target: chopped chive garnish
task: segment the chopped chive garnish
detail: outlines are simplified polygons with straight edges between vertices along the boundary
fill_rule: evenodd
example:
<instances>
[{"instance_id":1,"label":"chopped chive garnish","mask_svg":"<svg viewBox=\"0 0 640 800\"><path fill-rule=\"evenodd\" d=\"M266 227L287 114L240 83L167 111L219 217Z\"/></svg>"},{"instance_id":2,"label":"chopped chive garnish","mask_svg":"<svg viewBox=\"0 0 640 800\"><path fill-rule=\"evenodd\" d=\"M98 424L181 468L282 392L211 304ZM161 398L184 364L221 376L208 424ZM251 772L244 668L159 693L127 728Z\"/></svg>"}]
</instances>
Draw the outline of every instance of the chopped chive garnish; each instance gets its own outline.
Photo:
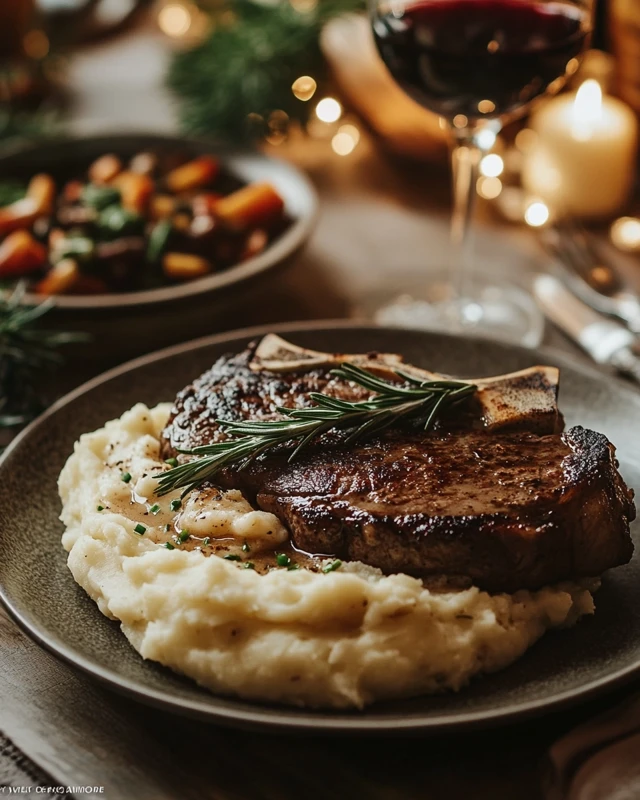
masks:
<instances>
[{"instance_id":1,"label":"chopped chive garnish","mask_svg":"<svg viewBox=\"0 0 640 800\"><path fill-rule=\"evenodd\" d=\"M165 532L169 532L171 530L171 526L168 522L166 525L165 523L164 530Z\"/></svg>"},{"instance_id":2,"label":"chopped chive garnish","mask_svg":"<svg viewBox=\"0 0 640 800\"><path fill-rule=\"evenodd\" d=\"M165 463L169 465L174 468L178 466L178 462L177 458L173 457L172 457L165 460Z\"/></svg>"},{"instance_id":3,"label":"chopped chive garnish","mask_svg":"<svg viewBox=\"0 0 640 800\"><path fill-rule=\"evenodd\" d=\"M153 514L153 515L157 515L160 511L161 509L160 505L156 503L157 504L153 504L149 509L149 512Z\"/></svg>"},{"instance_id":4,"label":"chopped chive garnish","mask_svg":"<svg viewBox=\"0 0 640 800\"><path fill-rule=\"evenodd\" d=\"M135 532L140 535L144 535L145 534L147 530L145 526L139 523L134 527L134 532Z\"/></svg>"},{"instance_id":5,"label":"chopped chive garnish","mask_svg":"<svg viewBox=\"0 0 640 800\"><path fill-rule=\"evenodd\" d=\"M174 550L175 548L175 547L172 543L168 542L167 541L164 545L165 548L169 550Z\"/></svg>"},{"instance_id":6,"label":"chopped chive garnish","mask_svg":"<svg viewBox=\"0 0 640 800\"><path fill-rule=\"evenodd\" d=\"M255 569L255 565L251 562L245 562L243 566L244 568L245 569Z\"/></svg>"},{"instance_id":7,"label":"chopped chive garnish","mask_svg":"<svg viewBox=\"0 0 640 800\"><path fill-rule=\"evenodd\" d=\"M242 551L245 552L250 552L250 547L248 543L246 542L244 542L242 546Z\"/></svg>"},{"instance_id":8,"label":"chopped chive garnish","mask_svg":"<svg viewBox=\"0 0 640 800\"><path fill-rule=\"evenodd\" d=\"M128 483L131 481L132 477L130 473L129 472L125 472L121 474L121 478L123 482Z\"/></svg>"},{"instance_id":9,"label":"chopped chive garnish","mask_svg":"<svg viewBox=\"0 0 640 800\"><path fill-rule=\"evenodd\" d=\"M241 561L241 559L238 555L228 554L223 557L224 559L232 561Z\"/></svg>"},{"instance_id":10,"label":"chopped chive garnish","mask_svg":"<svg viewBox=\"0 0 640 800\"><path fill-rule=\"evenodd\" d=\"M177 536L177 537L180 543L184 543L185 542L190 538L190 533L186 530L181 530Z\"/></svg>"},{"instance_id":11,"label":"chopped chive garnish","mask_svg":"<svg viewBox=\"0 0 640 800\"><path fill-rule=\"evenodd\" d=\"M172 499L170 503L170 507L171 511L176 511L181 508L181 504L182 504L180 499Z\"/></svg>"},{"instance_id":12,"label":"chopped chive garnish","mask_svg":"<svg viewBox=\"0 0 640 800\"><path fill-rule=\"evenodd\" d=\"M278 566L283 567L289 566L291 560L288 555L283 553L278 553L280 554L276 554L276 562Z\"/></svg>"},{"instance_id":13,"label":"chopped chive garnish","mask_svg":"<svg viewBox=\"0 0 640 800\"><path fill-rule=\"evenodd\" d=\"M202 542L203 547L204 546L208 546L210 543L210 537L205 537Z\"/></svg>"},{"instance_id":14,"label":"chopped chive garnish","mask_svg":"<svg viewBox=\"0 0 640 800\"><path fill-rule=\"evenodd\" d=\"M322 568L322 572L326 574L337 570L342 566L342 560L337 559L330 563L326 565Z\"/></svg>"},{"instance_id":15,"label":"chopped chive garnish","mask_svg":"<svg viewBox=\"0 0 640 800\"><path fill-rule=\"evenodd\" d=\"M287 566L288 571L299 570L300 568L299 564L291 564Z\"/></svg>"},{"instance_id":16,"label":"chopped chive garnish","mask_svg":"<svg viewBox=\"0 0 640 800\"><path fill-rule=\"evenodd\" d=\"M98 505L97 507L97 511L100 512L104 510L104 507L102 505Z\"/></svg>"}]
</instances>

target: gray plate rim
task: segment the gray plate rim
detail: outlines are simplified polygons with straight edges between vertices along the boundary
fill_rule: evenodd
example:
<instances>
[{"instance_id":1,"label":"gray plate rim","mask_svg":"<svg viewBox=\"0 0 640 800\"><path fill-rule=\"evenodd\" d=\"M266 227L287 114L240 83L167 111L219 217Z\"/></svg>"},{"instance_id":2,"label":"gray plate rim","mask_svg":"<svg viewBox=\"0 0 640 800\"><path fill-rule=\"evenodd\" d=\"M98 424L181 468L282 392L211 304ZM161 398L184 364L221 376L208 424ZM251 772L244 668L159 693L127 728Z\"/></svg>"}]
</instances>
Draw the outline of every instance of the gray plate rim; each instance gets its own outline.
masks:
<instances>
[{"instance_id":1,"label":"gray plate rim","mask_svg":"<svg viewBox=\"0 0 640 800\"><path fill-rule=\"evenodd\" d=\"M256 712L244 709L213 708L190 700L175 700L160 692L123 678L113 671L95 664L41 631L16 608L0 584L0 604L11 618L32 639L59 659L97 680L113 690L149 705L176 713L234 727L315 733L380 734L419 732L423 734L450 732L509 724L567 708L628 683L640 674L640 661L580 687L556 693L545 700L525 701L489 711L459 713L454 720L445 716L433 716L425 720L413 719L369 720L355 712L353 718L324 719L313 716L313 710L301 709L299 719L280 712L277 706L256 706ZM245 328L204 337L157 351L129 361L86 382L58 400L22 431L9 445L0 458L0 464L19 447L32 431L41 426L62 407L80 397L86 392L123 374L174 355L238 339L263 335L269 331L280 334L340 328L383 331L395 328L368 324L362 321L337 319L306 322L291 322ZM583 361L573 362L568 354L553 348L537 348L530 350L499 340L502 345L519 352L535 354L599 380L607 379L619 391L637 396L637 390L621 380L604 374Z\"/></svg>"}]
</instances>

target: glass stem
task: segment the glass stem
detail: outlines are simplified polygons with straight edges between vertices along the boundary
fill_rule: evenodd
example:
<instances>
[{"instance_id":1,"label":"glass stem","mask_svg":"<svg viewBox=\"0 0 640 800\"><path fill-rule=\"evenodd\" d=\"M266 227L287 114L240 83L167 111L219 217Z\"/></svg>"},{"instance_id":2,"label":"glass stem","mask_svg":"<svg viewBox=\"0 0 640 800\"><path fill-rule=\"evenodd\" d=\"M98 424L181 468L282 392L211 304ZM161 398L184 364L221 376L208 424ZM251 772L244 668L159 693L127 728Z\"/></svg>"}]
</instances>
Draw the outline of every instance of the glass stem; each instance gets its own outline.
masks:
<instances>
[{"instance_id":1,"label":"glass stem","mask_svg":"<svg viewBox=\"0 0 640 800\"><path fill-rule=\"evenodd\" d=\"M476 191L480 162L487 150L480 145L484 138L478 136L479 130L460 130L453 128L452 164L453 186L453 210L451 224L451 282L455 299L464 301L472 297L471 274L473 249L472 220L475 205Z\"/></svg>"}]
</instances>

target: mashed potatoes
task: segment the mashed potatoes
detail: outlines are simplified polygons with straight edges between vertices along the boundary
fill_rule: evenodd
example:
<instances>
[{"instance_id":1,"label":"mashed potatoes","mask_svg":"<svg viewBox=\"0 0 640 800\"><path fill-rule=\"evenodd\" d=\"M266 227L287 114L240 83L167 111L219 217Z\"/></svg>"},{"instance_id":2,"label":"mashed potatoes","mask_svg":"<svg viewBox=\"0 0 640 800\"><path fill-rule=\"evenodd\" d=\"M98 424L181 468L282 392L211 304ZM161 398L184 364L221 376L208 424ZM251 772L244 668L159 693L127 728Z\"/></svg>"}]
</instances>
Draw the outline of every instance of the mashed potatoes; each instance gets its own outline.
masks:
<instances>
[{"instance_id":1,"label":"mashed potatoes","mask_svg":"<svg viewBox=\"0 0 640 800\"><path fill-rule=\"evenodd\" d=\"M65 528L63 542L72 574L106 616L120 621L124 633L138 653L189 676L214 692L300 705L357 708L378 699L461 688L477 673L499 670L514 661L549 628L567 626L594 610L592 595L594 581L492 596L476 588L448 593L429 592L418 579L401 574L387 576L360 563L349 563L329 572L277 567L261 575L250 560L287 547L287 532L273 515L253 509L238 491L199 492L180 503L178 494L155 498L155 474L169 467L160 460L158 438L169 411L168 404L149 409L141 403L100 430L82 436L59 478Z\"/></svg>"}]
</instances>

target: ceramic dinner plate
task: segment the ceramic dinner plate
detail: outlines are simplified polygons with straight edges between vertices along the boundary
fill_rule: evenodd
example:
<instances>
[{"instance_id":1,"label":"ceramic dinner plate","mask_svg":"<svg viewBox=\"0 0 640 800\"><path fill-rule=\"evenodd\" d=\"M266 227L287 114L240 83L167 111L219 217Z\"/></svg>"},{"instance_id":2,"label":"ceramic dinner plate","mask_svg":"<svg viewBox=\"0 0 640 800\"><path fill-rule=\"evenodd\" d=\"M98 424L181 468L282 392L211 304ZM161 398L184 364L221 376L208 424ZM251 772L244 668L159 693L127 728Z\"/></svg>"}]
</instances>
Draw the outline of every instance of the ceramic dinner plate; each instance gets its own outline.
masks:
<instances>
[{"instance_id":1,"label":"ceramic dinner plate","mask_svg":"<svg viewBox=\"0 0 640 800\"><path fill-rule=\"evenodd\" d=\"M215 696L192 682L140 657L129 645L116 623L107 619L71 577L60 541L63 528L58 519L60 505L55 481L77 438L141 401L151 405L170 399L223 353L238 350L267 329L255 329L208 338L145 357L95 379L58 402L18 437L0 462L0 597L11 615L31 637L61 658L118 690L147 703L224 724L334 732L442 731L505 722L559 708L613 687L640 673L640 557L606 575L596 597L597 613L569 630L548 633L520 660L502 672L476 679L460 693L378 703L362 711L331 712L296 709ZM561 367L560 404L568 425L579 423L603 432L617 445L622 474L636 491L640 485L640 393L554 352L531 351L496 343L429 333L330 323L273 327L295 343L315 349L354 352L376 350L399 352L416 365L461 376L493 375L545 362Z\"/></svg>"}]
</instances>

